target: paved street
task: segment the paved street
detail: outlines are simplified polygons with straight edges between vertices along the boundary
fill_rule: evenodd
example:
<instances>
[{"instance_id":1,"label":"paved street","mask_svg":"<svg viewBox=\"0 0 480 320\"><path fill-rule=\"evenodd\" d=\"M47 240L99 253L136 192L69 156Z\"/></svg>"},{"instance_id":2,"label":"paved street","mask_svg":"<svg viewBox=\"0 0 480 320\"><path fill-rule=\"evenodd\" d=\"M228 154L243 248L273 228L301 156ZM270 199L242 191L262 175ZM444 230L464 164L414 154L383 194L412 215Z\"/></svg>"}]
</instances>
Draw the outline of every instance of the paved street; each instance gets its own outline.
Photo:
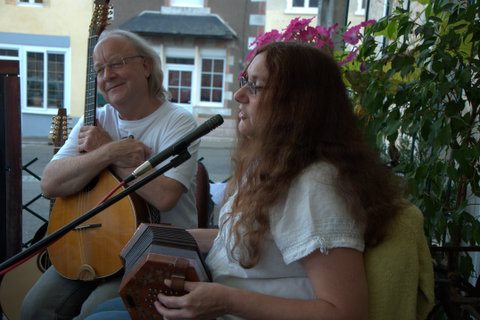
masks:
<instances>
[{"instance_id":1,"label":"paved street","mask_svg":"<svg viewBox=\"0 0 480 320\"><path fill-rule=\"evenodd\" d=\"M50 207L50 202L40 196L39 180L24 169L23 174L23 205L33 202L27 206L28 210L23 210L23 242L29 241L38 229L44 223L39 217L47 219ZM230 174L230 157L231 149L229 145L222 144L211 142L202 142L199 151L199 158L203 157L203 161L208 171L210 180L214 182L220 182L229 178ZM22 164L27 169L40 178L44 167L49 162L53 152L53 146L48 144L48 138L37 138L33 139L24 139L22 146ZM30 211L33 211L33 215Z\"/></svg>"}]
</instances>

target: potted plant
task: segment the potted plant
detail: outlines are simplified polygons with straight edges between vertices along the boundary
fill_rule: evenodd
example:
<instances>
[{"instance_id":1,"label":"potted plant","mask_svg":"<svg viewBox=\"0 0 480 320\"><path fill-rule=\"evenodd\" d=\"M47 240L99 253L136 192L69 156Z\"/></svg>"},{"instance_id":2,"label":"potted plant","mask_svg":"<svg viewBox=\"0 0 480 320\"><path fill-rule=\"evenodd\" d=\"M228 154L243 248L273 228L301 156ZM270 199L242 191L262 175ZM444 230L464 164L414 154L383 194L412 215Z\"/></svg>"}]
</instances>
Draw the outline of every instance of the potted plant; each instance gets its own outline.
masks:
<instances>
[{"instance_id":1,"label":"potted plant","mask_svg":"<svg viewBox=\"0 0 480 320\"><path fill-rule=\"evenodd\" d=\"M370 141L382 154L396 172L405 177L411 201L421 208L425 217L425 230L432 246L432 252L437 259L437 271L443 269L447 278L464 279L462 284L469 287L468 278L476 274L469 251L478 251L480 240L480 224L474 213L479 211L480 181L480 105L480 16L480 1L459 1L433 0L416 2L424 7L415 13L398 6L391 15L383 18L366 30L355 61L344 72L347 85L351 91L357 112L365 128ZM473 312L478 312L478 305L473 305ZM480 289L470 286L473 291Z\"/></svg>"}]
</instances>

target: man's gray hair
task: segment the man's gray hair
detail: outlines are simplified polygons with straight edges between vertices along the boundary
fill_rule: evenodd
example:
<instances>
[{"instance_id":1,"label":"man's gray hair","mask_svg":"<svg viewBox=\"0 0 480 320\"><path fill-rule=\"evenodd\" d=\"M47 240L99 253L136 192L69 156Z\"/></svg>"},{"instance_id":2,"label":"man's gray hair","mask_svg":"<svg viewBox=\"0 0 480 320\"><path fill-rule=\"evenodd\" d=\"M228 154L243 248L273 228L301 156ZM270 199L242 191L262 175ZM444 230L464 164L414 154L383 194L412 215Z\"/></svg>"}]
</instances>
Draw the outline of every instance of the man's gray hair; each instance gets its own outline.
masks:
<instances>
[{"instance_id":1,"label":"man's gray hair","mask_svg":"<svg viewBox=\"0 0 480 320\"><path fill-rule=\"evenodd\" d=\"M145 39L135 33L119 29L115 29L113 30L106 30L102 32L98 40L99 42L104 39L114 36L120 36L126 38L137 50L139 55L142 55L146 59L152 60L152 70L148 80L150 94L164 101L167 100L167 92L163 85L164 74L161 65L161 61L159 55Z\"/></svg>"}]
</instances>

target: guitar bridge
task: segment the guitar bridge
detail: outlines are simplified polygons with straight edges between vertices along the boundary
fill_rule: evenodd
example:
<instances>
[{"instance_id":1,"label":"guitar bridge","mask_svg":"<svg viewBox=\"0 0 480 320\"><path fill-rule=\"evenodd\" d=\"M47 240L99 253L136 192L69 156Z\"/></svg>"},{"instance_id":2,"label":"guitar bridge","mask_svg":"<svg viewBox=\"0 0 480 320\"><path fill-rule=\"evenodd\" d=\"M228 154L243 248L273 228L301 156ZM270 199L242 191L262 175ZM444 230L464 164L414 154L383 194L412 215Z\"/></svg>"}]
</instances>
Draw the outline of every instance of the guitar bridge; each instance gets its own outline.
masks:
<instances>
[{"instance_id":1,"label":"guitar bridge","mask_svg":"<svg viewBox=\"0 0 480 320\"><path fill-rule=\"evenodd\" d=\"M98 223L93 224L81 225L74 228L74 230L79 231L81 231L87 229L94 228L98 228L102 226L102 224Z\"/></svg>"}]
</instances>

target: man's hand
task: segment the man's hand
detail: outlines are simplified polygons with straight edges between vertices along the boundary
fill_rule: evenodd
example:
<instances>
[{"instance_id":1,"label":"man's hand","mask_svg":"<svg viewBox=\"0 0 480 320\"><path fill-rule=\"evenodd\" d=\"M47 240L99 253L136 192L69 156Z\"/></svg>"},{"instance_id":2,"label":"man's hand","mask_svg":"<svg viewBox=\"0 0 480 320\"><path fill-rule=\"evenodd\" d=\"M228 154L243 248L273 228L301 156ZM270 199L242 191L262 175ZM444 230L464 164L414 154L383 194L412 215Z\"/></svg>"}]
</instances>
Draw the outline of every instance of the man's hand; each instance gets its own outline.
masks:
<instances>
[{"instance_id":1,"label":"man's hand","mask_svg":"<svg viewBox=\"0 0 480 320\"><path fill-rule=\"evenodd\" d=\"M140 165L147 160L151 153L151 149L141 142L132 138L128 138L117 141L108 144L108 151L114 158L112 165L119 168L134 168Z\"/></svg>"},{"instance_id":2,"label":"man's hand","mask_svg":"<svg viewBox=\"0 0 480 320\"><path fill-rule=\"evenodd\" d=\"M85 126L81 127L78 136L78 143L77 150L80 152L90 152L97 149L102 146L112 141L112 139L106 131L99 124L95 126Z\"/></svg>"}]
</instances>

